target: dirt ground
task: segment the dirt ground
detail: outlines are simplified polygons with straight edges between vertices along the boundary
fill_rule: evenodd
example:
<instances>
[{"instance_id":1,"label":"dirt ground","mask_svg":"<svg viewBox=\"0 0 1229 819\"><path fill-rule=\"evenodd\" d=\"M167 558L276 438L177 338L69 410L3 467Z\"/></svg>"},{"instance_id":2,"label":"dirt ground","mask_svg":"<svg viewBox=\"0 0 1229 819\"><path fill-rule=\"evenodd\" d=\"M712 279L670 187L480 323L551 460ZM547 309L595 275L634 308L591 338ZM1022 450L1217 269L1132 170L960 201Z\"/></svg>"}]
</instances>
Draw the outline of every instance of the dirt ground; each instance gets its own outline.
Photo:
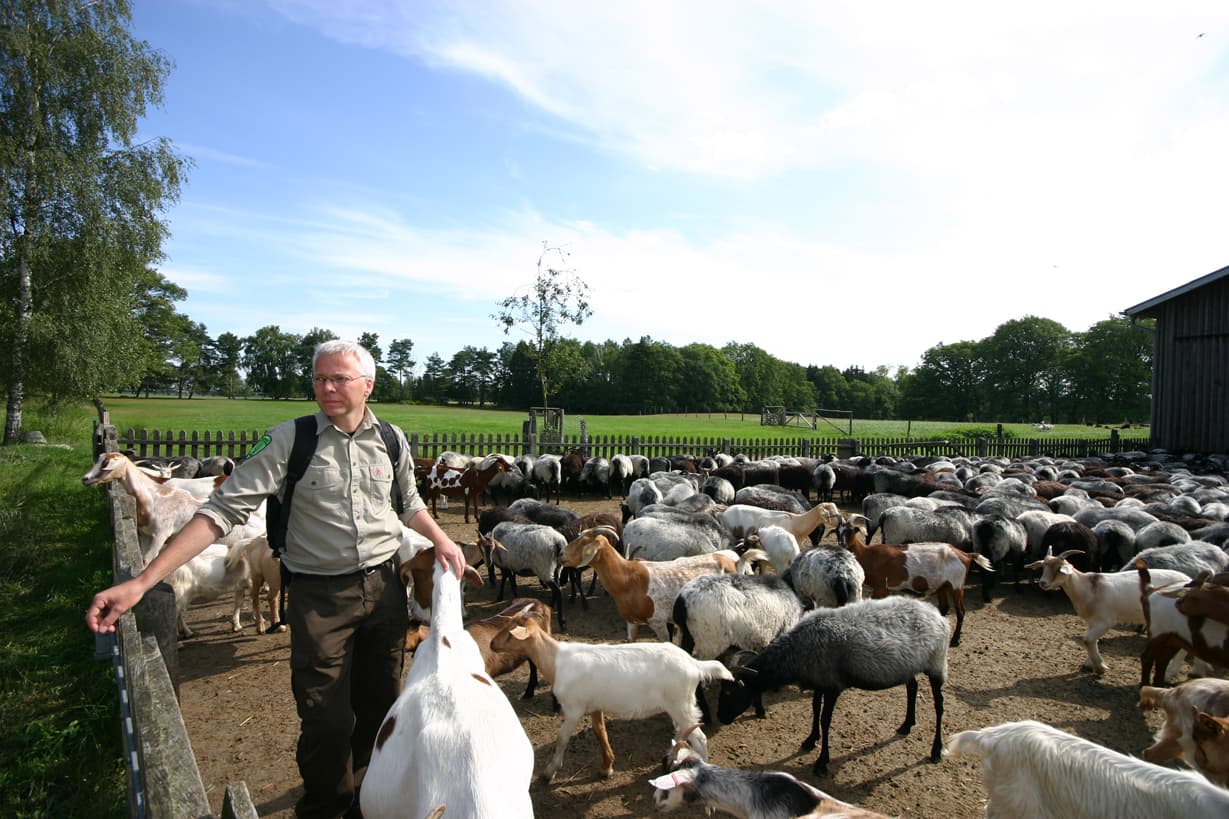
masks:
<instances>
[{"instance_id":1,"label":"dirt ground","mask_svg":"<svg viewBox=\"0 0 1229 819\"><path fill-rule=\"evenodd\" d=\"M950 651L943 734L1021 719L1036 719L1129 754L1146 748L1160 718L1136 709L1141 637L1129 629L1110 630L1100 645L1110 671L1102 678L1078 670L1086 654L1078 640L1084 629L1064 594L1046 594L1030 586L1017 593L1009 589L986 605L971 587L961 645ZM810 693L790 688L766 697L767 719L755 719L750 711L733 724L709 729L711 763L733 767L784 770L844 800L894 816L959 818L982 816L983 798L978 762L962 759L927 760L934 729L933 702L924 679L919 686L918 723L907 738L895 734L906 707L903 687L882 692L850 690L842 695L833 717L829 774L817 779L810 771L817 752L800 752L799 745L810 729ZM257 635L246 607L242 634L231 633L225 603L194 608L187 619L198 635L182 645L180 656L182 711L213 810L219 811L227 782L246 781L260 816L290 817L301 786L294 760L297 720L289 683L287 634ZM654 814L649 779L655 776L672 734L669 719L663 715L643 720L608 720L609 737L616 756L614 776L600 776L598 749L586 721L570 744L562 768L551 785L534 784L531 793L537 816L638 817ZM550 758L559 725L546 686L530 701L521 700L528 674L524 667L500 680L534 746L537 770ZM567 639L613 642L625 639L625 625L600 588L585 611L577 603L567 607ZM441 522L454 540L475 540L475 526L463 524L459 505L441 512ZM483 618L503 608L490 588L469 593L470 616ZM618 501L565 499L564 504L580 512L618 510ZM533 579L518 586L519 594L550 598ZM689 808L675 815L703 816L701 808ZM708 694L715 705L716 686Z\"/></svg>"}]
</instances>

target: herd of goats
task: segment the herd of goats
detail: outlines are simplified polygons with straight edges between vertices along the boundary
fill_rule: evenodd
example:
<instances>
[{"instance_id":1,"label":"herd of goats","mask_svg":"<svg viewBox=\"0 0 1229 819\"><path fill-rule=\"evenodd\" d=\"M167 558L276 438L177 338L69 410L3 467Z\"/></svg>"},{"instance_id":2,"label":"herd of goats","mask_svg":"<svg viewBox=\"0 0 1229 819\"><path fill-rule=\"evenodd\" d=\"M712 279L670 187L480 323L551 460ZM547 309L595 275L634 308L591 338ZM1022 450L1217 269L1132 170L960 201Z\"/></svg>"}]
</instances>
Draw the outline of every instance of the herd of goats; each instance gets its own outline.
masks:
<instances>
[{"instance_id":1,"label":"herd of goats","mask_svg":"<svg viewBox=\"0 0 1229 819\"><path fill-rule=\"evenodd\" d=\"M544 676L562 718L554 752L539 777L550 782L581 719L590 717L607 777L615 765L604 719L669 715L674 731L660 774L650 782L660 811L692 803L740 817L881 816L837 799L785 772L722 767L708 763L709 683L720 682L715 718L727 724L750 708L763 717L763 695L790 685L813 692L811 729L803 749L820 748L812 772L824 774L829 761L829 731L837 698L847 689L907 689L903 735L914 727L919 676L927 678L936 716L930 761L961 753L981 758L987 816L1229 817L1229 680L1220 677L1229 663L1229 464L1223 456L1178 458L1158 450L1077 459L925 457L751 459L712 452L703 457L461 456L451 452L414 465L421 493L436 515L439 500L460 497L477 522L478 542L465 545L470 568L462 579L438 569L429 542L405 528L400 558L414 623L405 645L415 654L402 693L381 729L361 793L363 816L532 816L533 747L495 677L529 664L528 698ZM1063 590L1084 623L1085 670L1105 673L1097 641L1114 625L1139 624L1147 635L1141 658L1140 708L1160 710L1165 719L1152 744L1136 758L1035 721L1012 722L942 737L948 650L962 638L965 590L975 572L988 601L996 582L1037 577L1042 589ZM208 550L171 578L180 615L189 603L234 593L234 629L248 593L262 628L262 589L278 628L278 575L261 532L248 530ZM165 465L138 465L121 453L103 453L83 481L88 486L115 481L136 500L142 551L151 557L226 475L170 477ZM585 603L585 571L591 595L598 582L627 626L626 643L567 641L564 597ZM463 587L482 564L499 601L510 583L513 601L494 617L464 623ZM561 492L623 498L621 513L578 514L561 503ZM517 596L517 576L537 577L551 601ZM1191 661L1192 679L1177 683L1185 659ZM640 625L653 631L653 641L637 640Z\"/></svg>"}]
</instances>

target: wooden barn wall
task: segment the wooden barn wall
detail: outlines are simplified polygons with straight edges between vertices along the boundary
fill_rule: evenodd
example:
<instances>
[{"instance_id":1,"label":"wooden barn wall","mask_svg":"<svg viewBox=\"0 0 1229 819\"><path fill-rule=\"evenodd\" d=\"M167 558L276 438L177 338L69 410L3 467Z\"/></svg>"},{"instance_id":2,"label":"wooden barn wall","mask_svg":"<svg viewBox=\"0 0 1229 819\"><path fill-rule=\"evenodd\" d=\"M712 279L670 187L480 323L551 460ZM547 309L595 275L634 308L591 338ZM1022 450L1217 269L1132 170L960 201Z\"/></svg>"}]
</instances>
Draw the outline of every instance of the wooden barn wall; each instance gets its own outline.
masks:
<instances>
[{"instance_id":1,"label":"wooden barn wall","mask_svg":"<svg viewBox=\"0 0 1229 819\"><path fill-rule=\"evenodd\" d=\"M1152 445L1175 451L1229 452L1229 345L1229 278L1225 278L1156 307L1157 333L1154 367Z\"/></svg>"}]
</instances>

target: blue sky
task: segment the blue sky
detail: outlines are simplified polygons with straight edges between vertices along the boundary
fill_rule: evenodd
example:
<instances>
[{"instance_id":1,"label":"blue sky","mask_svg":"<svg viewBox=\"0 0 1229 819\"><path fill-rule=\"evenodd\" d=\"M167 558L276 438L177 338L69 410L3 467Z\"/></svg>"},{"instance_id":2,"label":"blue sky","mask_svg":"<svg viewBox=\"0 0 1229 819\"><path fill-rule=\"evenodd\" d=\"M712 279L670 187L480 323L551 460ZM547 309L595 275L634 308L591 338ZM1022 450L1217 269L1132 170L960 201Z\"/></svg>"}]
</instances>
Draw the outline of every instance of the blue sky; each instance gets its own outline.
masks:
<instances>
[{"instance_id":1,"label":"blue sky","mask_svg":"<svg viewBox=\"0 0 1229 819\"><path fill-rule=\"evenodd\" d=\"M269 323L298 334L320 326L347 337L411 338L416 359L511 341L490 317L503 297L525 292L546 242L591 287L593 317L563 334L597 341L649 337L672 344L746 342L800 365L914 366L932 345L985 338L1002 322L1031 314L1053 319L1075 331L1229 263L1229 5L1217 2L811 2L399 2L380 0L133 0L133 32L175 61L163 105L143 120L141 137L167 136L196 163L169 218L172 233L160 271L190 292L179 308L217 334L247 335Z\"/></svg>"}]
</instances>

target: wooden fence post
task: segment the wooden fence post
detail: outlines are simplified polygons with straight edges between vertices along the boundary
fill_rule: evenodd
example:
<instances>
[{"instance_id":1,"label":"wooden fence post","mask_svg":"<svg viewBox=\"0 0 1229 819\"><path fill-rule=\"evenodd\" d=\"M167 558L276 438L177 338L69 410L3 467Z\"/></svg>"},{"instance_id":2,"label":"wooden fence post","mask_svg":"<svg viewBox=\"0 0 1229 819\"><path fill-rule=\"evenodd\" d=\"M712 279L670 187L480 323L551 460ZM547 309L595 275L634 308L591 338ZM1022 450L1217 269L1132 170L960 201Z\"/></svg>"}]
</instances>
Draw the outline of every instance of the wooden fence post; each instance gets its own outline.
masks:
<instances>
[{"instance_id":1,"label":"wooden fence post","mask_svg":"<svg viewBox=\"0 0 1229 819\"><path fill-rule=\"evenodd\" d=\"M860 446L860 440L851 438L843 438L838 440L838 458L843 459L848 459L856 456L861 453Z\"/></svg>"}]
</instances>

